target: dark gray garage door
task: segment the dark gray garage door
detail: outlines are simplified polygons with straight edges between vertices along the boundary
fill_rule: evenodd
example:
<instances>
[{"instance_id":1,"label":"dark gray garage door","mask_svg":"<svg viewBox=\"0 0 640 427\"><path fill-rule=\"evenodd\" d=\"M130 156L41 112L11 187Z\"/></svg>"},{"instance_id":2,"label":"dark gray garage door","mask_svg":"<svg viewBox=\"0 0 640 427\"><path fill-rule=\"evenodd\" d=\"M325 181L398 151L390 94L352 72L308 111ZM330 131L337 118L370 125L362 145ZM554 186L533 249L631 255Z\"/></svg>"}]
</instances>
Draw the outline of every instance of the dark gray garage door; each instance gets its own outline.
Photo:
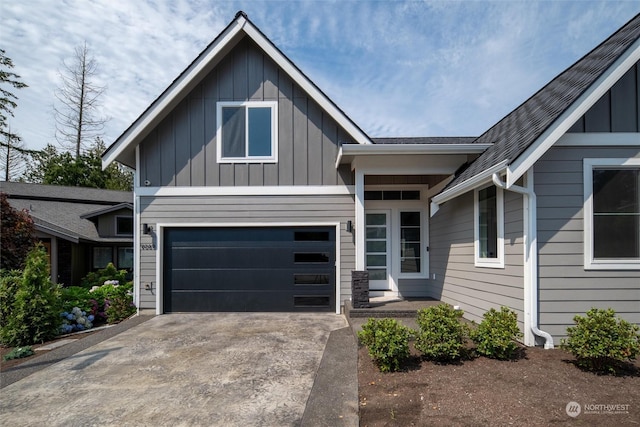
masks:
<instances>
[{"instance_id":1,"label":"dark gray garage door","mask_svg":"<svg viewBox=\"0 0 640 427\"><path fill-rule=\"evenodd\" d=\"M163 299L165 312L254 311L333 311L335 307L335 227L287 227L253 228L167 228L164 233Z\"/></svg>"}]
</instances>

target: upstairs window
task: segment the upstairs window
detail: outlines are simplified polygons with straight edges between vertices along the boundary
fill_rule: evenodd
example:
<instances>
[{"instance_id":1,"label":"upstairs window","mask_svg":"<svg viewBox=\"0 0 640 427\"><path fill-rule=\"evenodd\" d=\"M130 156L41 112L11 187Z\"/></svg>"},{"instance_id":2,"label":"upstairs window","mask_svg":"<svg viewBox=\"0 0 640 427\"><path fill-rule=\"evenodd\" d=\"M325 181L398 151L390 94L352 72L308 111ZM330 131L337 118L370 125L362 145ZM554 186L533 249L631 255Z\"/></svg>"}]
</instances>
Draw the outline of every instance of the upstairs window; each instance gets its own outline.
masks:
<instances>
[{"instance_id":1,"label":"upstairs window","mask_svg":"<svg viewBox=\"0 0 640 427\"><path fill-rule=\"evenodd\" d=\"M504 213L503 194L502 189L492 186L475 191L474 227L475 235L475 265L479 267L483 267L504 268L504 251L503 247L504 237Z\"/></svg>"},{"instance_id":2,"label":"upstairs window","mask_svg":"<svg viewBox=\"0 0 640 427\"><path fill-rule=\"evenodd\" d=\"M247 102L217 102L217 121L218 125L217 134L217 159L219 163L275 163L277 159L277 102L251 101Z\"/></svg>"},{"instance_id":3,"label":"upstairs window","mask_svg":"<svg viewBox=\"0 0 640 427\"><path fill-rule=\"evenodd\" d=\"M116 219L116 235L123 236L129 236L133 235L133 217L117 216Z\"/></svg>"},{"instance_id":4,"label":"upstairs window","mask_svg":"<svg viewBox=\"0 0 640 427\"><path fill-rule=\"evenodd\" d=\"M585 159L585 267L589 269L640 269L640 159Z\"/></svg>"}]
</instances>

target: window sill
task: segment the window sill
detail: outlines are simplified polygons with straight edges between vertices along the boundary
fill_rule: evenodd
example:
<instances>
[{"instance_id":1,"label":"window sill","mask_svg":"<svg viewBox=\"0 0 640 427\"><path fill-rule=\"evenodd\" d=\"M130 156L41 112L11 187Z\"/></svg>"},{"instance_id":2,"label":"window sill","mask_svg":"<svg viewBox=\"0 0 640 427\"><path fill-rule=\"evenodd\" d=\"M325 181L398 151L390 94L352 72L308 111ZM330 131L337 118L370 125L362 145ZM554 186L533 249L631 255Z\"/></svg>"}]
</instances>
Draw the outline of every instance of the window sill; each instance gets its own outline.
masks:
<instances>
[{"instance_id":1,"label":"window sill","mask_svg":"<svg viewBox=\"0 0 640 427\"><path fill-rule=\"evenodd\" d=\"M476 267L483 268L504 269L504 261L502 260L480 260L476 259L474 263L475 268Z\"/></svg>"},{"instance_id":2,"label":"window sill","mask_svg":"<svg viewBox=\"0 0 640 427\"><path fill-rule=\"evenodd\" d=\"M584 268L586 270L640 270L640 261L634 261L619 261L597 262L589 262L585 263Z\"/></svg>"},{"instance_id":3,"label":"window sill","mask_svg":"<svg viewBox=\"0 0 640 427\"><path fill-rule=\"evenodd\" d=\"M277 159L271 158L235 158L231 159L218 159L216 163L220 164L273 164L277 163Z\"/></svg>"}]
</instances>

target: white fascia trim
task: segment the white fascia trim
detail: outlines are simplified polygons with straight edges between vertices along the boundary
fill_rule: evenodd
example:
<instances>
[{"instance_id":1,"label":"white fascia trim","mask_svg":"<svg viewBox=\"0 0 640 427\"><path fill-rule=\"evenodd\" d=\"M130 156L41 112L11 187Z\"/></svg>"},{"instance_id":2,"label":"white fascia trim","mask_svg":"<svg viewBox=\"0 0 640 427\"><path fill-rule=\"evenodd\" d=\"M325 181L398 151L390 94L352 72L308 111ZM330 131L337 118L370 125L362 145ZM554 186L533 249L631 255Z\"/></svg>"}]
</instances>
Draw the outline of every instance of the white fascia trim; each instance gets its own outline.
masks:
<instances>
[{"instance_id":1,"label":"white fascia trim","mask_svg":"<svg viewBox=\"0 0 640 427\"><path fill-rule=\"evenodd\" d=\"M331 186L245 186L233 187L229 186L221 187L196 186L190 187L139 187L134 190L136 196L170 197L179 196L294 196L349 195L355 194L355 186L349 185L333 185Z\"/></svg>"},{"instance_id":2,"label":"white fascia trim","mask_svg":"<svg viewBox=\"0 0 640 427\"><path fill-rule=\"evenodd\" d=\"M249 22L244 27L245 33L251 37L255 43L259 45L276 63L282 69L307 93L344 129L360 144L372 144L370 138L365 134L341 111L304 75L270 42Z\"/></svg>"},{"instance_id":3,"label":"white fascia trim","mask_svg":"<svg viewBox=\"0 0 640 427\"><path fill-rule=\"evenodd\" d=\"M140 205L139 196L134 193L133 202L134 227L133 246L134 253L133 280L134 283L133 302L137 309L138 315L140 312L140 304L141 298L140 294L141 290L140 285L140 228ZM137 187L140 183L140 164L139 145L136 148L136 168L134 172L134 185Z\"/></svg>"},{"instance_id":4,"label":"white fascia trim","mask_svg":"<svg viewBox=\"0 0 640 427\"><path fill-rule=\"evenodd\" d=\"M345 144L340 147L336 163L336 167L340 164L343 156L372 155L413 155L436 154L480 154L493 145L492 143L484 144L476 144L379 144L367 145Z\"/></svg>"},{"instance_id":5,"label":"white fascia trim","mask_svg":"<svg viewBox=\"0 0 640 427\"><path fill-rule=\"evenodd\" d=\"M640 60L640 39L639 39L624 53L562 114L555 121L547 130L510 165L507 171L507 187L511 186L530 169L539 158L570 129L570 127L592 107L626 72Z\"/></svg>"},{"instance_id":6,"label":"white fascia trim","mask_svg":"<svg viewBox=\"0 0 640 427\"><path fill-rule=\"evenodd\" d=\"M622 169L626 167L630 167L635 168L640 167L640 158L583 158L583 175L584 221L583 239L584 243L584 270L640 270L640 260L619 259L601 260L594 259L593 250L593 199L592 195L593 183L593 170L599 167L609 167Z\"/></svg>"},{"instance_id":7,"label":"white fascia trim","mask_svg":"<svg viewBox=\"0 0 640 427\"><path fill-rule=\"evenodd\" d=\"M64 240L70 241L74 243L79 243L79 236L74 235L65 233L54 229L42 224L42 223L35 222L34 224L36 229L37 230Z\"/></svg>"},{"instance_id":8,"label":"white fascia trim","mask_svg":"<svg viewBox=\"0 0 640 427\"><path fill-rule=\"evenodd\" d=\"M336 231L335 240L336 250L335 273L335 314L340 314L341 268L340 253L341 238L340 234L341 228L341 222L251 222L229 223L208 222L196 223L156 223L157 235L158 241L156 255L156 277L157 283L156 290L156 315L163 314L164 308L162 304L163 298L162 292L163 290L162 261L164 255L162 251L164 246L163 239L165 228L196 228L235 227L239 228L250 227L297 227L302 226L335 227Z\"/></svg>"},{"instance_id":9,"label":"white fascia trim","mask_svg":"<svg viewBox=\"0 0 640 427\"><path fill-rule=\"evenodd\" d=\"M623 146L640 146L640 133L631 133L613 132L611 133L566 133L557 141L556 146L571 147L595 146L598 147Z\"/></svg>"},{"instance_id":10,"label":"white fascia trim","mask_svg":"<svg viewBox=\"0 0 640 427\"><path fill-rule=\"evenodd\" d=\"M490 168L489 168L461 183L433 197L432 201L436 204L441 204L456 197L491 181L494 173L501 173L508 167L508 160L505 160Z\"/></svg>"},{"instance_id":11,"label":"white fascia trim","mask_svg":"<svg viewBox=\"0 0 640 427\"><path fill-rule=\"evenodd\" d=\"M189 84L193 78L203 71L208 65L230 42L243 28L247 22L246 18L239 16L234 24L227 28L226 34L221 35L217 43L211 46L209 52L191 65L187 71L173 83L167 92L153 103L157 103L136 120L133 125L122 134L102 159L102 165L103 169L107 167L131 144L135 141L138 135L144 132L156 119L180 94Z\"/></svg>"}]
</instances>

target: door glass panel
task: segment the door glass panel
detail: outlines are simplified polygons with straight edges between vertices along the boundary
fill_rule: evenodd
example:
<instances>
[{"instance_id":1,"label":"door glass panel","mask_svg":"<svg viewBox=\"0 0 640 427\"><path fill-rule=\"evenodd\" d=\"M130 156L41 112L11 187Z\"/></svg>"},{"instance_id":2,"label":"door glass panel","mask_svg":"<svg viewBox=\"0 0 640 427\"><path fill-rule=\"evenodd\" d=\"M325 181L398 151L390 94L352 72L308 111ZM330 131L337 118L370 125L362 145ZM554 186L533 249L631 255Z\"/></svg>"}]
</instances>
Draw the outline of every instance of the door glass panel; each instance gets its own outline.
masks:
<instances>
[{"instance_id":1,"label":"door glass panel","mask_svg":"<svg viewBox=\"0 0 640 427\"><path fill-rule=\"evenodd\" d=\"M400 217L401 239L400 255L401 259L401 273L421 273L421 213L418 211L415 212L401 212Z\"/></svg>"},{"instance_id":2,"label":"door glass panel","mask_svg":"<svg viewBox=\"0 0 640 427\"><path fill-rule=\"evenodd\" d=\"M366 224L367 226L374 225L380 225L384 227L386 227L386 214L382 213L383 214L367 214L366 217Z\"/></svg>"},{"instance_id":3,"label":"door glass panel","mask_svg":"<svg viewBox=\"0 0 640 427\"><path fill-rule=\"evenodd\" d=\"M387 215L384 213L371 213L366 215L366 264L370 281L386 281L388 274L388 263L387 252L388 248L387 233Z\"/></svg>"}]
</instances>

